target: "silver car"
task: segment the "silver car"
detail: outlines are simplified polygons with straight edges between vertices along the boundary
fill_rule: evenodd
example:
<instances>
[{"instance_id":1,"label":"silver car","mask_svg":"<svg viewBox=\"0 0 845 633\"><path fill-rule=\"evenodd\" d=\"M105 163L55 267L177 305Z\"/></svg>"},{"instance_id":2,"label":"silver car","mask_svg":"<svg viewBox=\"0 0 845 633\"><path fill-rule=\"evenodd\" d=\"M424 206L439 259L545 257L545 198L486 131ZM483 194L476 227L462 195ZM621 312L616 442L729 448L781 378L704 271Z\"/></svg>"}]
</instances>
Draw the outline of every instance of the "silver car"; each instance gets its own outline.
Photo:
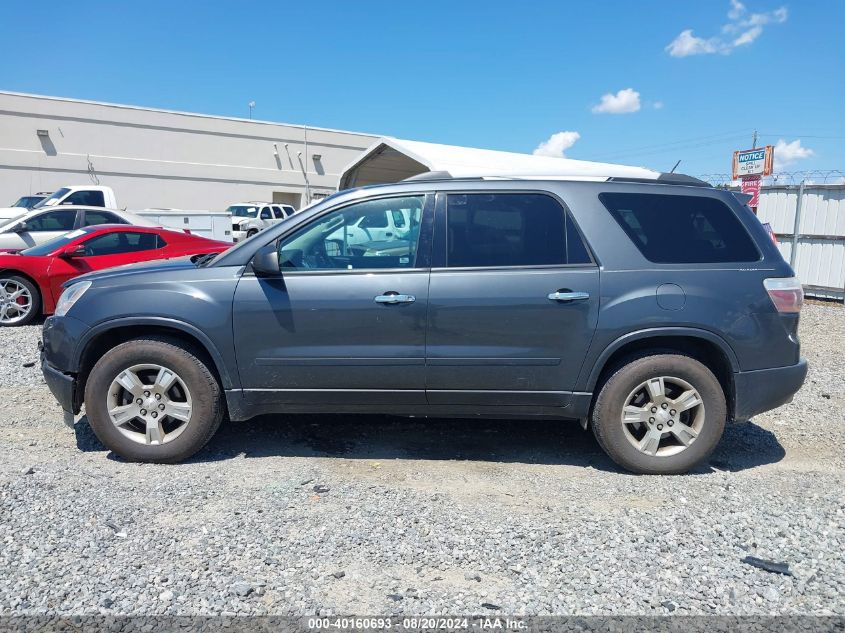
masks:
<instances>
[{"instance_id":1,"label":"silver car","mask_svg":"<svg viewBox=\"0 0 845 633\"><path fill-rule=\"evenodd\" d=\"M119 210L68 205L55 208L43 208L30 211L0 224L0 250L22 250L48 241L81 227L103 224L127 224L153 227L157 224L134 214Z\"/></svg>"}]
</instances>

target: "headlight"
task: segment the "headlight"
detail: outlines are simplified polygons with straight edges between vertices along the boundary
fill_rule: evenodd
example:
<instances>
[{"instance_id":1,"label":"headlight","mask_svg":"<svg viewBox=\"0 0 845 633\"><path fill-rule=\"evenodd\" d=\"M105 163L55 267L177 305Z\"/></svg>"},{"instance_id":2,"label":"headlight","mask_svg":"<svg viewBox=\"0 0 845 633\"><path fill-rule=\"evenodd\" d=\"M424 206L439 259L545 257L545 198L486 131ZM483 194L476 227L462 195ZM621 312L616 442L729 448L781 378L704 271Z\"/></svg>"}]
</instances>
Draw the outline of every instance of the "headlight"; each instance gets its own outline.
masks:
<instances>
[{"instance_id":1,"label":"headlight","mask_svg":"<svg viewBox=\"0 0 845 633\"><path fill-rule=\"evenodd\" d=\"M54 314L57 316L64 316L76 302L87 290L93 283L85 281L73 284L65 289L58 300Z\"/></svg>"}]
</instances>

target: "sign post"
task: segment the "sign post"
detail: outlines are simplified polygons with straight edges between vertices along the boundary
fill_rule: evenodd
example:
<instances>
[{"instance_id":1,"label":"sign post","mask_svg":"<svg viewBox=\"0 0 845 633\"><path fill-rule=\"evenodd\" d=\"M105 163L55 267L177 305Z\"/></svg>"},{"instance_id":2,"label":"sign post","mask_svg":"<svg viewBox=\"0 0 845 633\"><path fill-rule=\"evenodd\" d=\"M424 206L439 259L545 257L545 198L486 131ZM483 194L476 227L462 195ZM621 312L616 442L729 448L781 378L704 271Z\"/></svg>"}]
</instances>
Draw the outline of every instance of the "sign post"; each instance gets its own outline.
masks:
<instances>
[{"instance_id":1,"label":"sign post","mask_svg":"<svg viewBox=\"0 0 845 633\"><path fill-rule=\"evenodd\" d=\"M752 195L749 205L756 215L759 198L762 177L771 175L773 170L773 164L774 146L768 145L763 148L755 148L748 150L734 151L732 173L733 180L742 179L742 192Z\"/></svg>"},{"instance_id":2,"label":"sign post","mask_svg":"<svg viewBox=\"0 0 845 633\"><path fill-rule=\"evenodd\" d=\"M759 176L751 176L743 177L741 183L741 192L752 196L748 203L749 206L756 212L759 202L759 196L761 185L762 177L758 175Z\"/></svg>"}]
</instances>

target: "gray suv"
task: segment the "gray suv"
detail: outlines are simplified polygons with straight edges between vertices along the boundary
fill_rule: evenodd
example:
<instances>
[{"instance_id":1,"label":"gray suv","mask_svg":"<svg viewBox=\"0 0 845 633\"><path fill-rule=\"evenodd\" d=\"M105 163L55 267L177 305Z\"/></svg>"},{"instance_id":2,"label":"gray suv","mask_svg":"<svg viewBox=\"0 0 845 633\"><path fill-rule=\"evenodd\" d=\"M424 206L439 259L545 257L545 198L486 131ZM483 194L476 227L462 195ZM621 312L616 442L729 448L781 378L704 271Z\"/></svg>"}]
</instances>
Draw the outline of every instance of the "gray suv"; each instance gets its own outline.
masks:
<instances>
[{"instance_id":1,"label":"gray suv","mask_svg":"<svg viewBox=\"0 0 845 633\"><path fill-rule=\"evenodd\" d=\"M683 175L665 174L653 180L614 178L589 179L451 178L431 174L400 183L343 191L217 256L123 267L87 275L68 282L54 315L44 324L42 370L70 424L84 403L90 426L107 447L128 460L178 463L207 444L225 416L236 422L258 415L311 412L572 420L591 427L601 446L620 466L638 473L682 473L708 457L720 439L727 420L744 420L789 401L804 381L808 365L800 356L797 326L804 293L759 220L732 194ZM402 230L377 231L377 227L401 225Z\"/></svg>"}]
</instances>

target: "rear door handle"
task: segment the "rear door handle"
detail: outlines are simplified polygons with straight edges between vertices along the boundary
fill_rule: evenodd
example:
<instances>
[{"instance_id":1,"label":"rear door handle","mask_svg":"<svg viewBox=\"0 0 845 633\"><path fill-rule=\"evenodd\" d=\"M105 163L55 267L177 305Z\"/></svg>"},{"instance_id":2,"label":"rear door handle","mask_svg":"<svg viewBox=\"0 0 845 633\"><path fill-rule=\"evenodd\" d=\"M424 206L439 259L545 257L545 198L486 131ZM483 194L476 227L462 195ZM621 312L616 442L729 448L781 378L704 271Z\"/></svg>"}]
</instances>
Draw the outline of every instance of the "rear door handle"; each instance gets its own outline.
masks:
<instances>
[{"instance_id":1,"label":"rear door handle","mask_svg":"<svg viewBox=\"0 0 845 633\"><path fill-rule=\"evenodd\" d=\"M561 291L555 291L557 292L550 293L547 298L552 301L565 302L583 301L589 299L589 293L583 292Z\"/></svg>"},{"instance_id":2,"label":"rear door handle","mask_svg":"<svg viewBox=\"0 0 845 633\"><path fill-rule=\"evenodd\" d=\"M377 296L373 299L376 303L385 304L397 304L412 303L416 301L414 295L400 294L393 292L389 292L382 295Z\"/></svg>"}]
</instances>

